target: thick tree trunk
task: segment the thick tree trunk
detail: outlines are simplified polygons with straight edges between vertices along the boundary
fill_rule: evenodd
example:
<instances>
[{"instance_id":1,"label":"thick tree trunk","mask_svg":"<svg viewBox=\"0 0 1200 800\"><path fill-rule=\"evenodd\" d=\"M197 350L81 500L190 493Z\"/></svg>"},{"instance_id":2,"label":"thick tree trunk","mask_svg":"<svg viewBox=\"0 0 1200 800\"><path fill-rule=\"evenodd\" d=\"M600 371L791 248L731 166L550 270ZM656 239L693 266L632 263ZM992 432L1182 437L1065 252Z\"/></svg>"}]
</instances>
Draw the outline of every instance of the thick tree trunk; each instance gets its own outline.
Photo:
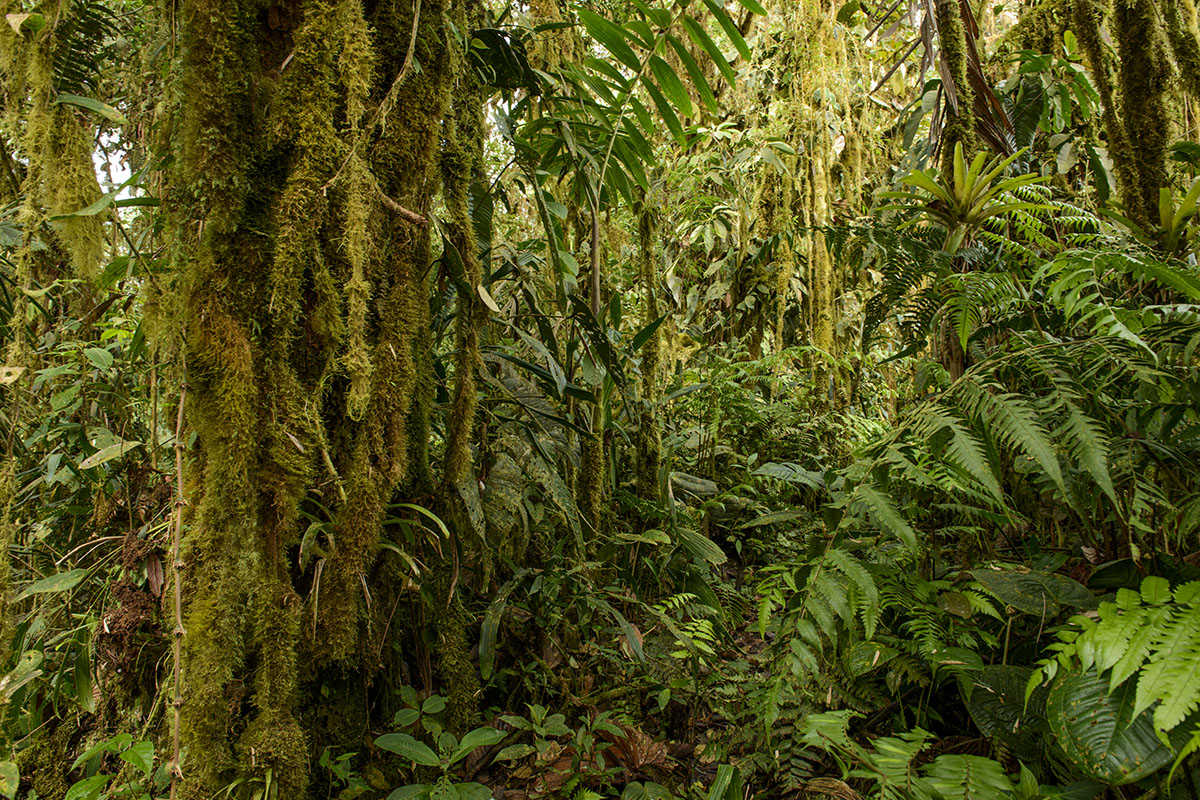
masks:
<instances>
[{"instance_id":1,"label":"thick tree trunk","mask_svg":"<svg viewBox=\"0 0 1200 800\"><path fill-rule=\"evenodd\" d=\"M197 434L198 457L188 486L192 509L183 544L185 627L183 674L184 797L211 797L235 778L262 779L270 770L281 798L304 796L312 747L332 743L327 733L366 713L360 704L299 718L300 699L327 666L363 687L381 666L386 615L402 592L398 572L382 560L378 545L385 508L397 492L433 489L427 453L432 382L428 330L429 210L436 187L439 156L453 75L466 67L447 22L465 27L463 8L438 0L363 7L358 0L306 0L269 6L248 0L183 0L176 90L175 155L168 195L177 240L180 322L190 385L187 421ZM473 406L475 297L466 293L459 335L464 350L454 411L467 429L451 440L448 482L463 473ZM449 170L452 229L462 228L461 172ZM457 129L474 116L465 109L456 113ZM465 278L470 289L478 282L477 262Z\"/></svg>"}]
</instances>

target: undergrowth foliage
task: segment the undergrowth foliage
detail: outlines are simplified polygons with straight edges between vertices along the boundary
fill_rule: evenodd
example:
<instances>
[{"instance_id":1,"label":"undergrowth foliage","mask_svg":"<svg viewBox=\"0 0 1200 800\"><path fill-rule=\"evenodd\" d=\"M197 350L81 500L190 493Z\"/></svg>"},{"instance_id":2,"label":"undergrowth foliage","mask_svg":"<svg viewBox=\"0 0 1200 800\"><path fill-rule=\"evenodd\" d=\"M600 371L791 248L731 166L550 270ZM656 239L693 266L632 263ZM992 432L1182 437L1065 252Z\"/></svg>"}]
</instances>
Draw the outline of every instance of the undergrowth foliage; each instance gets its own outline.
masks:
<instances>
[{"instance_id":1,"label":"undergrowth foliage","mask_svg":"<svg viewBox=\"0 0 1200 800\"><path fill-rule=\"evenodd\" d=\"M1199 46L1191 0L1083 0L1025 8L1012 32L962 2L932 6L652 0L612 3L326 0L187 0L150 7L123 0L0 0L0 552L0 795L12 800L430 798L974 800L1180 800L1200 779L1200 144L1164 138L1194 127L1194 108L1168 106L1169 52L1188 92Z\"/></svg>"}]
</instances>

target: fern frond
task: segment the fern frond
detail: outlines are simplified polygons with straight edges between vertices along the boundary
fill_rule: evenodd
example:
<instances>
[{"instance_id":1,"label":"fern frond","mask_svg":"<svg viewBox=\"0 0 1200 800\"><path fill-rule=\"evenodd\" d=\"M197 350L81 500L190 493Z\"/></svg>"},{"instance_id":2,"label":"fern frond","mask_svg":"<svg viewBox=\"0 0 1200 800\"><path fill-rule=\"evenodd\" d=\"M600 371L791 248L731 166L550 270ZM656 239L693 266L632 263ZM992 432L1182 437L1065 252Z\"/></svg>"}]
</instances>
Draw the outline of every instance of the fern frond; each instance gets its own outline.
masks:
<instances>
[{"instance_id":1,"label":"fern frond","mask_svg":"<svg viewBox=\"0 0 1200 800\"><path fill-rule=\"evenodd\" d=\"M998 440L1030 456L1065 495L1065 489L1059 463L1050 440L1035 412L1024 399L1014 394L1002 393L992 394L980 389L983 406L987 408L991 418L982 422L993 425ZM969 381L963 386L973 386Z\"/></svg>"},{"instance_id":2,"label":"fern frond","mask_svg":"<svg viewBox=\"0 0 1200 800\"><path fill-rule=\"evenodd\" d=\"M1169 731L1180 723L1200 705L1200 682L1195 677L1200 674L1200 606L1177 605L1170 621L1166 624L1155 638L1148 664L1141 670L1138 681L1134 714L1138 713L1157 702L1154 712L1154 726L1161 731Z\"/></svg>"},{"instance_id":3,"label":"fern frond","mask_svg":"<svg viewBox=\"0 0 1200 800\"><path fill-rule=\"evenodd\" d=\"M916 532L903 517L888 496L866 484L861 484L854 489L852 508L856 506L864 510L871 522L883 531L898 538L911 553L918 552L918 537Z\"/></svg>"},{"instance_id":4,"label":"fern frond","mask_svg":"<svg viewBox=\"0 0 1200 800\"><path fill-rule=\"evenodd\" d=\"M1108 466L1108 441L1099 424L1093 419L1085 414L1074 404L1068 401L1066 405L1068 410L1067 418L1056 433L1056 438L1065 441L1069 453L1072 459L1084 467L1096 483L1112 501L1116 503L1116 497Z\"/></svg>"}]
</instances>

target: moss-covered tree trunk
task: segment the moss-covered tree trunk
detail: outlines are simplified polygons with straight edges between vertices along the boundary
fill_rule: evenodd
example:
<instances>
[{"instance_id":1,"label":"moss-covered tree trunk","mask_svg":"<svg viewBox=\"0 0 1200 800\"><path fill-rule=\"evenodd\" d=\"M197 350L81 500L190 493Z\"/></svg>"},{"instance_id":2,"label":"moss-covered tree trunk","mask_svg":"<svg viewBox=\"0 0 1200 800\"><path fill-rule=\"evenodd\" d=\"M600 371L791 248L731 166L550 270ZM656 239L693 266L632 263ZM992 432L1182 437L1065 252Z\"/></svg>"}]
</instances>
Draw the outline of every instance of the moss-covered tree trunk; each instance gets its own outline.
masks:
<instances>
[{"instance_id":1,"label":"moss-covered tree trunk","mask_svg":"<svg viewBox=\"0 0 1200 800\"><path fill-rule=\"evenodd\" d=\"M969 160L972 153L980 147L975 128L974 112L975 98L969 79L969 61L967 35L961 0L937 0L935 7L940 50L940 69L948 102L940 146L943 170L948 176L952 172L955 147L962 143L964 153Z\"/></svg>"},{"instance_id":2,"label":"moss-covered tree trunk","mask_svg":"<svg viewBox=\"0 0 1200 800\"><path fill-rule=\"evenodd\" d=\"M317 713L300 702L331 673L365 686L381 666L385 617L402 588L378 547L385 508L395 497L433 491L428 449L432 378L428 323L429 211L437 186L441 141L462 125L445 124L452 82L466 67L449 23L466 28L465 9L445 0L409 4L350 0L182 0L172 136L175 158L166 195L176 237L178 326L190 389L187 416L197 440L180 578L185 590L183 687L183 796L211 798L234 779L275 780L280 798L304 796L313 750L336 742L335 719L359 716L358 732L367 724L361 703ZM472 361L460 364L457 412L467 418L473 409ZM469 348L476 319L472 298L467 298L460 338ZM449 458L456 468L470 453L456 438ZM446 184L455 188L463 173L447 170ZM314 528L300 510L326 517ZM457 195L450 202L453 222L460 223Z\"/></svg>"},{"instance_id":3,"label":"moss-covered tree trunk","mask_svg":"<svg viewBox=\"0 0 1200 800\"><path fill-rule=\"evenodd\" d=\"M1159 190L1167 184L1166 162L1170 121L1166 103L1171 68L1167 57L1163 35L1153 0L1114 0L1112 26L1118 57L1119 119L1125 130L1125 139L1132 144L1128 156L1131 160L1126 181L1120 188L1121 201L1131 219L1146 230L1154 230L1158 218Z\"/></svg>"}]
</instances>

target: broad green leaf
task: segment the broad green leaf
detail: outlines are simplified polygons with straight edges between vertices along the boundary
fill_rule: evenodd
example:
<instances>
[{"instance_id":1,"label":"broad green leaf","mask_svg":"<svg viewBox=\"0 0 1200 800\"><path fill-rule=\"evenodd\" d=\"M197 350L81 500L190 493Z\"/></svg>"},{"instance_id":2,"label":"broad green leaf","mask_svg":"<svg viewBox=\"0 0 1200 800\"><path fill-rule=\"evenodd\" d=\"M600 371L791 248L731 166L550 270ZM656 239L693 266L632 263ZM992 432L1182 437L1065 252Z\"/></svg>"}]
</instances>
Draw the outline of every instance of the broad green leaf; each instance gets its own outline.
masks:
<instances>
[{"instance_id":1,"label":"broad green leaf","mask_svg":"<svg viewBox=\"0 0 1200 800\"><path fill-rule=\"evenodd\" d=\"M137 447L143 444L138 441L121 441L107 446L81 461L77 467L81 470L86 470L94 468L122 456Z\"/></svg>"},{"instance_id":2,"label":"broad green leaf","mask_svg":"<svg viewBox=\"0 0 1200 800\"><path fill-rule=\"evenodd\" d=\"M395 789L389 794L387 800L414 800L429 797L433 787L429 785L419 784L412 784Z\"/></svg>"},{"instance_id":3,"label":"broad green leaf","mask_svg":"<svg viewBox=\"0 0 1200 800\"><path fill-rule=\"evenodd\" d=\"M59 104L69 104L92 111L119 125L125 125L130 122L126 117L110 105L94 99L67 93L59 93L55 101Z\"/></svg>"},{"instance_id":4,"label":"broad green leaf","mask_svg":"<svg viewBox=\"0 0 1200 800\"><path fill-rule=\"evenodd\" d=\"M492 789L476 782L455 784L454 787L457 793L458 800L490 800L493 796Z\"/></svg>"},{"instance_id":5,"label":"broad green leaf","mask_svg":"<svg viewBox=\"0 0 1200 800\"><path fill-rule=\"evenodd\" d=\"M36 581L27 587L15 598L14 602L19 602L28 597L39 594L48 594L69 591L79 584L87 574L87 569L74 569L69 571L55 574Z\"/></svg>"},{"instance_id":6,"label":"broad green leaf","mask_svg":"<svg viewBox=\"0 0 1200 800\"><path fill-rule=\"evenodd\" d=\"M441 761L431 748L406 733L391 733L379 737L374 741L377 747L399 755L408 760L422 766L435 767L440 766Z\"/></svg>"},{"instance_id":7,"label":"broad green leaf","mask_svg":"<svg viewBox=\"0 0 1200 800\"><path fill-rule=\"evenodd\" d=\"M66 792L63 800L95 800L107 786L113 776L101 773L74 783Z\"/></svg>"},{"instance_id":8,"label":"broad green leaf","mask_svg":"<svg viewBox=\"0 0 1200 800\"><path fill-rule=\"evenodd\" d=\"M148 780L153 770L154 756L154 746L152 742L146 741L139 741L119 755L120 759L131 764L143 773Z\"/></svg>"},{"instance_id":9,"label":"broad green leaf","mask_svg":"<svg viewBox=\"0 0 1200 800\"><path fill-rule=\"evenodd\" d=\"M46 23L44 15L37 13L16 13L12 14L6 14L6 20L10 27L14 32L19 34L23 31L27 31L32 33L36 33L43 29Z\"/></svg>"},{"instance_id":10,"label":"broad green leaf","mask_svg":"<svg viewBox=\"0 0 1200 800\"><path fill-rule=\"evenodd\" d=\"M1069 672L1059 676L1049 690L1046 710L1047 720L1058 744L1076 768L1094 779L1110 785L1122 785L1139 781L1169 764L1173 753L1160 742L1155 733L1149 712L1133 714L1134 687L1131 681L1108 693L1108 682L1092 672L1082 673Z\"/></svg>"},{"instance_id":11,"label":"broad green leaf","mask_svg":"<svg viewBox=\"0 0 1200 800\"><path fill-rule=\"evenodd\" d=\"M92 347L86 348L83 352L85 356L91 364L99 369L104 370L111 368L114 360L113 354L105 348Z\"/></svg>"},{"instance_id":12,"label":"broad green leaf","mask_svg":"<svg viewBox=\"0 0 1200 800\"><path fill-rule=\"evenodd\" d=\"M455 763L465 757L478 748L497 744L508 736L505 732L489 727L481 727L468 732L459 743L457 748L450 757L450 762Z\"/></svg>"},{"instance_id":13,"label":"broad green leaf","mask_svg":"<svg viewBox=\"0 0 1200 800\"><path fill-rule=\"evenodd\" d=\"M13 800L16 796L19 786L20 777L18 768L16 764L10 761L0 761L0 795Z\"/></svg>"},{"instance_id":14,"label":"broad green leaf","mask_svg":"<svg viewBox=\"0 0 1200 800\"><path fill-rule=\"evenodd\" d=\"M536 752L536 748L532 745L521 743L502 748L493 761L513 761L521 759L531 754Z\"/></svg>"}]
</instances>

